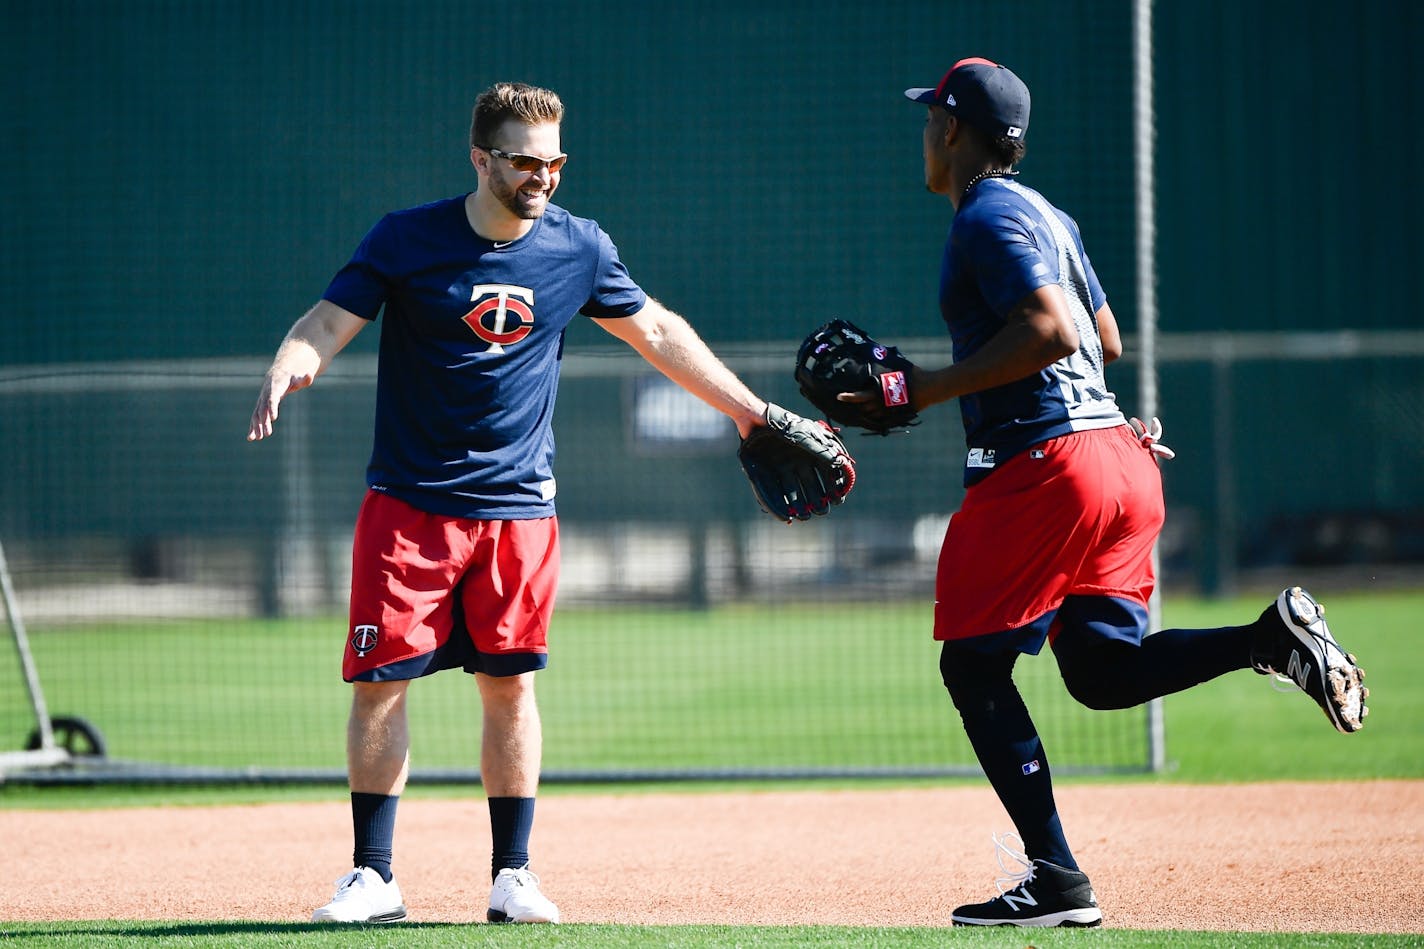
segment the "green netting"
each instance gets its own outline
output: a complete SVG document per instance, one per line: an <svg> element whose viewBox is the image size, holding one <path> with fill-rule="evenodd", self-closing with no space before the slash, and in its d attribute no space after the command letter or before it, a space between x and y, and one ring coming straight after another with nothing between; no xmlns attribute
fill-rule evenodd
<svg viewBox="0 0 1424 949"><path fill-rule="evenodd" d="M959 55L984 54L1012 65L1034 90L1026 179L1076 215L1124 330L1134 332L1130 8L1127 2L917 2L543 3L533 31L469 2L11 3L0 45L15 87L0 106L6 203L0 278L8 308L0 366L0 524L52 713L86 717L103 730L113 758L167 766L339 772L346 691L337 678L347 553L369 442L374 331L360 336L321 385L284 407L279 438L254 446L242 441L260 375L281 337L380 214L472 187L464 143L473 95L497 79L523 79L561 91L569 162L557 200L609 230L636 279L691 321L763 395L798 405L785 363L803 332L830 316L848 316L915 354L947 359L934 302L949 205L922 191L919 109L900 90L933 81ZM947 408L906 438L854 443L863 476L851 503L826 522L783 529L759 522L727 441L680 447L634 438L647 371L589 325L571 330L557 428L567 566L552 667L540 677L550 771L574 773L973 769L937 675L927 616L937 535L958 503L959 423ZM1162 358L1198 330L1418 329L1406 277L1422 259L1418 176L1396 176L1385 202L1341 198L1383 154L1398 168L1419 167L1420 96L1405 48L1424 7L1400 1L1340 12L1323 3L1248 6L1216 1L1160 10L1157 58ZM1235 555L1292 563L1320 545L1289 531L1307 515L1347 508L1382 518L1393 556L1416 537L1395 523L1421 508L1418 341L1398 352L1347 359L1188 359L1163 367L1162 402L1172 446L1168 578L1211 578ZM1068 701L1048 660L1027 660L1020 678L1059 767L1122 769L1147 764L1144 713L1086 714ZM449 673L414 697L417 767L472 769L477 711L469 681ZM0 661L0 752L24 745L36 723L16 664ZM1132 409L1131 365L1109 379ZM689 510L687 485L708 499Z"/></svg>

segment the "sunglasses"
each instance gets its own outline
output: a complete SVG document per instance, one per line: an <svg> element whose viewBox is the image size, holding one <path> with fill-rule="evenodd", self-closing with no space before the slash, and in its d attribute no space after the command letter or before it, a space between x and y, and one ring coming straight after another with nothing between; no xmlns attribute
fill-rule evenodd
<svg viewBox="0 0 1424 949"><path fill-rule="evenodd" d="M479 146L495 157L507 160L516 171L527 173L533 173L546 166L552 174L560 171L568 159L567 154L560 154L549 160L526 154L509 152L488 146Z"/></svg>

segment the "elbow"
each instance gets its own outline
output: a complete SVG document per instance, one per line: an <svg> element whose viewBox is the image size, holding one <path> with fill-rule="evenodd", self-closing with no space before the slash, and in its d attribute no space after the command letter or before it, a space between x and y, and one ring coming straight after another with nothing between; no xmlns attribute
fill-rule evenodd
<svg viewBox="0 0 1424 949"><path fill-rule="evenodd" d="M648 319L640 319L637 325L641 338L636 348L645 351L660 351L666 347L674 336L676 331L675 323L665 310L650 314Z"/></svg>
<svg viewBox="0 0 1424 949"><path fill-rule="evenodd" d="M1041 340L1041 353L1046 365L1050 365L1060 360L1071 356L1078 351L1080 341L1076 330L1070 327L1065 327L1059 331L1048 335Z"/></svg>
<svg viewBox="0 0 1424 949"><path fill-rule="evenodd" d="M1049 313L1037 319L1032 319L1026 324L1028 332L1023 341L1026 352L1033 352L1043 368L1071 356L1079 350L1080 336L1074 323L1065 313Z"/></svg>
<svg viewBox="0 0 1424 949"><path fill-rule="evenodd" d="M644 328L643 342L646 347L656 350L663 348L669 338L668 327L660 321L649 325Z"/></svg>
<svg viewBox="0 0 1424 949"><path fill-rule="evenodd" d="M1105 365L1113 362L1122 356L1123 352L1123 347L1121 341L1115 338L1113 339L1104 338L1102 341L1103 359Z"/></svg>

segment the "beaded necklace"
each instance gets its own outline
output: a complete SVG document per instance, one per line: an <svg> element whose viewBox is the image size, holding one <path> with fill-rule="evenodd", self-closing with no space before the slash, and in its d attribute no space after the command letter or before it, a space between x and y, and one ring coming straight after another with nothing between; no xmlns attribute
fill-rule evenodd
<svg viewBox="0 0 1424 949"><path fill-rule="evenodd" d="M962 191L960 199L961 203L968 194L970 190L983 180L992 177L1010 177L1015 176L1019 173L1013 170L1003 169L989 169L978 174L971 178Z"/></svg>

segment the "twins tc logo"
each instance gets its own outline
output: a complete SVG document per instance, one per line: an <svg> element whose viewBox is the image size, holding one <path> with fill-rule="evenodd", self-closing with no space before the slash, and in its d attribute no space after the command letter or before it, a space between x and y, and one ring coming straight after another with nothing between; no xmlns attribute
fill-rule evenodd
<svg viewBox="0 0 1424 949"><path fill-rule="evenodd" d="M479 338L489 343L488 354L504 353L503 347L521 341L532 331L534 323L534 291L530 288L500 284L473 285L470 301L476 305L461 318Z"/></svg>
<svg viewBox="0 0 1424 949"><path fill-rule="evenodd" d="M379 640L378 629L375 625L362 624L354 627L350 643L351 648L355 651L358 657L362 657L375 648Z"/></svg>

